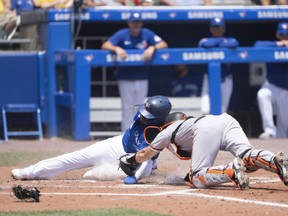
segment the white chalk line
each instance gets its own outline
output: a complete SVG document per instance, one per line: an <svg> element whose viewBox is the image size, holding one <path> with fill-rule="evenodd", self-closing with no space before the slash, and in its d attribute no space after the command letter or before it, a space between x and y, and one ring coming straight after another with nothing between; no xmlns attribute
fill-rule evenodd
<svg viewBox="0 0 288 216"><path fill-rule="evenodd" d="M154 197L161 196L174 195L187 196L191 196L203 198L216 199L224 201L230 201L234 202L243 203L254 204L264 206L268 206L284 208L288 208L288 204L279 203L275 202L270 202L253 200L222 196L214 195L210 195L199 192L199 189L190 188L190 189L171 191L151 193L122 193L124 194L119 193L67 193L63 192L59 193L55 192L49 193L40 193L44 195L75 196L129 196ZM140 184L130 185L106 186L92 186L94 188L113 188L117 189L124 188L151 188L166 189L172 186L171 185L163 186L158 185ZM276 179L266 178L259 178L250 178L254 180L254 182L250 182L250 184L265 183L278 182L281 180L274 178ZM72 186L57 185L54 187L61 187L63 188L70 187ZM89 186L77 186L77 188L91 188L91 185ZM7 193L1 193L0 191L0 195L7 195ZM196 192L198 193L193 193Z"/></svg>
<svg viewBox="0 0 288 216"><path fill-rule="evenodd" d="M245 199L230 197L214 195L210 195L201 193L199 193L199 189L189 189L187 190L169 191L165 192L151 193L144 193L146 194L140 193L122 193L124 194L116 193L44 193L42 194L51 195L59 195L64 196L62 195L70 196L68 195L77 196L122 196L129 197L127 196L136 197L153 197L162 196L173 195L190 196L203 198L216 199L224 201L229 201L241 203L256 204L256 205L267 206L284 208L288 208L288 204L284 204L275 202L270 202L253 200ZM193 192L197 191L197 193L193 193Z"/></svg>
<svg viewBox="0 0 288 216"><path fill-rule="evenodd" d="M183 191L183 194L192 196L197 197L206 198L217 199L221 200L237 202L242 203L257 204L255 205L270 206L275 207L288 208L288 204L285 204L274 202L259 201L255 200L243 199L231 197L222 196L212 195L205 194L199 193L187 193L187 189L186 191ZM180 195L180 190L179 193Z"/></svg>
<svg viewBox="0 0 288 216"><path fill-rule="evenodd" d="M120 188L118 189L125 188L151 188L164 189L168 189L174 186L178 186L185 185L185 183L181 184L182 183L174 184L168 184L164 182L160 183L162 184L133 184L129 185L120 183L117 187L114 185L86 185L88 186L82 185L75 186L72 187L82 188ZM42 180L40 181L46 183L45 188L60 188L58 187L65 188L71 188L72 186L70 185L59 185L59 183L76 183L74 182L85 183L87 182L90 183L96 184L100 181L92 180L63 180L59 181L55 180ZM254 177L250 178L250 185L262 183L261 184L269 183L280 182L282 181L278 178L264 177ZM13 187L11 186L0 186L0 190L10 189ZM54 186L53 182L57 183ZM101 181L101 184L103 184L103 181ZM49 183L51 184L46 184Z"/></svg>

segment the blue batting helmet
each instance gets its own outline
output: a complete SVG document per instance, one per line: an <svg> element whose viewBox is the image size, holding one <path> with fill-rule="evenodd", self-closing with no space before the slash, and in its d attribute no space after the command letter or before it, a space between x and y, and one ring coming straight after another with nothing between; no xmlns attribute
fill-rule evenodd
<svg viewBox="0 0 288 216"><path fill-rule="evenodd" d="M155 120L155 124L154 122L153 125L159 125L165 122L166 117L168 116L170 112L172 107L171 103L167 97L159 95L155 96L153 96L149 98L146 102L146 103L139 105L139 111L142 116L146 119L149 120Z"/></svg>

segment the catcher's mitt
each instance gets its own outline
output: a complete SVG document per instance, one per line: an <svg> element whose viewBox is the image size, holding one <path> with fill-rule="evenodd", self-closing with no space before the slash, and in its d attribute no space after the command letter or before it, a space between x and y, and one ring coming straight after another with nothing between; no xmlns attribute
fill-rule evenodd
<svg viewBox="0 0 288 216"><path fill-rule="evenodd" d="M40 198L39 200L40 195L40 191L35 187L23 187L20 185L16 186L14 186L12 187L12 191L14 195L14 196L22 201L29 202L40 202Z"/></svg>
<svg viewBox="0 0 288 216"><path fill-rule="evenodd" d="M127 174L129 176L134 176L137 169L140 165L140 163L139 163L134 160L134 162L131 162L133 163L126 161L128 160L133 157L134 157L135 154L126 154L122 156L121 156L119 160L120 161L119 164L119 168L121 168L123 172Z"/></svg>

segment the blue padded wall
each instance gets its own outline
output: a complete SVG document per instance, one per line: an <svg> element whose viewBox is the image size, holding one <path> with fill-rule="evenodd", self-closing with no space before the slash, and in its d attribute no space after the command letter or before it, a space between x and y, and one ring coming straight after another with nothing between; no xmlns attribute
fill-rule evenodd
<svg viewBox="0 0 288 216"><path fill-rule="evenodd" d="M19 53L5 53L0 55L0 63L1 67L0 72L0 104L1 110L3 106L9 103L14 103L18 104L25 103L32 103L39 104L39 64L38 53L27 53L23 54ZM2 117L0 117L1 121L0 122L0 138L3 134L2 123Z"/></svg>

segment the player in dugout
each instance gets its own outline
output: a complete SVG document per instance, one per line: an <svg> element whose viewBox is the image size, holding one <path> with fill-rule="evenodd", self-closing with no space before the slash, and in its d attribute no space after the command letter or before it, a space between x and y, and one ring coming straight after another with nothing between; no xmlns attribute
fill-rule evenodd
<svg viewBox="0 0 288 216"><path fill-rule="evenodd" d="M266 63L267 72L267 76L265 81L260 88L257 93L257 100L259 109L261 116L263 129L263 133L259 134L259 139L263 139L265 140L273 138L288 138L288 116L287 112L288 100L288 63L284 62L270 63ZM262 41L260 40L255 42L254 46L258 48L265 48L269 47L276 48L288 48L288 22L280 22L277 26L276 35L277 40L269 41ZM274 113L276 118L274 123Z"/></svg>
<svg viewBox="0 0 288 216"><path fill-rule="evenodd" d="M226 24L224 18L216 17L211 19L210 24L209 30L212 36L203 38L199 42L198 47L207 49L220 47L221 48L226 48L233 49L239 47L239 43L237 39L233 37L229 37L225 36L226 30L227 29ZM221 113L227 112L232 94L233 90L233 65L229 63L221 64ZM202 89L201 96L201 110L203 114L210 114L210 106L209 83L209 74L206 72L203 77Z"/></svg>

